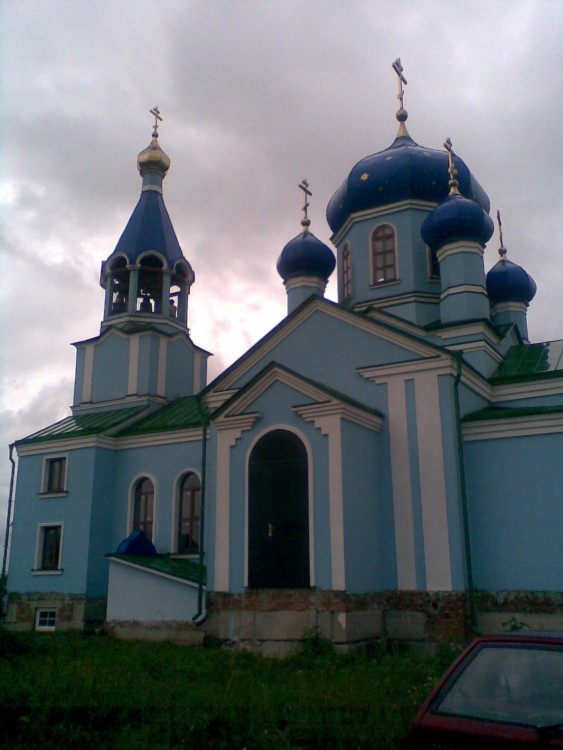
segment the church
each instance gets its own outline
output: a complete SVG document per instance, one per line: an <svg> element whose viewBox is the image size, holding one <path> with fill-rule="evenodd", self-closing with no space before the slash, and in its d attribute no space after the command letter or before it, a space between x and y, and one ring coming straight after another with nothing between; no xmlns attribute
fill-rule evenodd
<svg viewBox="0 0 563 750"><path fill-rule="evenodd" d="M360 643L385 640L426 643L464 640L474 633L530 628L563 629L563 341L529 342L526 313L537 289L531 275L514 261L501 240L496 264L485 274L484 253L495 229L486 192L447 139L442 151L418 145L407 131L403 71L398 59L393 65L399 83L398 133L390 146L358 161L331 198L326 214L336 252L313 235L308 216L309 185L304 179L301 231L283 247L276 265L287 296L287 317L214 380L207 384L207 352L191 339L188 300L196 275L177 238L163 199L163 182L171 161L160 145L158 108L151 143L137 155L142 193L117 244L101 265L100 282L105 294L99 334L78 342L72 415L14 443L19 462L13 504L6 625L12 629L60 630L105 628L117 636L248 647L266 654L284 654L305 636L318 633L344 649ZM337 271L338 302L324 299L327 280Z"/></svg>

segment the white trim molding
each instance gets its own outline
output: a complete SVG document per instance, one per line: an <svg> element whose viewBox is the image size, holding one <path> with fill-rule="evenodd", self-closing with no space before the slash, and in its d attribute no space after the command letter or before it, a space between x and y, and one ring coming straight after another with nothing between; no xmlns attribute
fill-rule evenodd
<svg viewBox="0 0 563 750"><path fill-rule="evenodd" d="M477 284L462 284L445 289L440 296L441 302L450 296L469 293L482 295L488 298L488 296L485 287Z"/></svg>
<svg viewBox="0 0 563 750"><path fill-rule="evenodd" d="M344 513L343 490L341 416L336 410L322 415L317 408L317 415L305 408L293 409L307 421L312 421L315 427L320 430L322 434L328 437L328 462L330 536L331 556L331 589L337 591L345 591L346 585L344 537Z"/></svg>
<svg viewBox="0 0 563 750"><path fill-rule="evenodd" d="M377 217L386 217L387 215L413 208L425 210L428 214L438 205L434 202L416 200L405 200L355 213L348 217L342 227L332 236L331 241L334 245L338 245L353 224Z"/></svg>
<svg viewBox="0 0 563 750"><path fill-rule="evenodd" d="M129 336L130 347L129 345L129 359L128 376L127 395L136 395L138 388L138 368L139 360L140 338L140 334L133 334Z"/></svg>
<svg viewBox="0 0 563 750"><path fill-rule="evenodd" d="M291 277L284 282L284 285L288 294L291 290L305 286L317 290L322 293L326 290L327 281L317 276L311 275L303 275Z"/></svg>
<svg viewBox="0 0 563 750"><path fill-rule="evenodd" d="M217 430L216 481L215 543L215 570L214 591L229 592L230 576L230 509L231 449L242 435L244 431L250 429L260 417L259 413L231 416L222 415L214 422Z"/></svg>
<svg viewBox="0 0 563 750"><path fill-rule="evenodd" d="M89 343L84 346L84 364L82 389L81 402L87 402L91 401L92 395L93 375L94 353L94 343Z"/></svg>
<svg viewBox="0 0 563 750"><path fill-rule="evenodd" d="M490 400L496 404L507 401L562 395L563 393L563 378L554 378L550 379L540 379L510 384L512 383L493 385Z"/></svg>
<svg viewBox="0 0 563 750"><path fill-rule="evenodd" d="M441 263L448 257L459 254L477 254L481 259L484 255L484 247L478 243L466 241L460 241L452 243L448 243L437 251L436 256L439 263Z"/></svg>
<svg viewBox="0 0 563 750"><path fill-rule="evenodd" d="M494 439L498 439L550 434L563 432L563 413L553 413L481 420L463 423L463 436L465 442Z"/></svg>

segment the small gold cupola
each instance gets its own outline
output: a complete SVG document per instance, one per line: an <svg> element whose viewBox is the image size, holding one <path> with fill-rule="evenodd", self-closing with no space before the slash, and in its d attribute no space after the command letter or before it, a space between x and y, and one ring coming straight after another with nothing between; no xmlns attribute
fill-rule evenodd
<svg viewBox="0 0 563 750"><path fill-rule="evenodd" d="M158 140L158 127L159 121L163 121L158 108L156 105L150 112L155 119L151 142L148 147L143 150L139 153L137 162L138 170L143 178L146 174L157 174L164 178L170 166L170 159L166 153L161 149Z"/></svg>

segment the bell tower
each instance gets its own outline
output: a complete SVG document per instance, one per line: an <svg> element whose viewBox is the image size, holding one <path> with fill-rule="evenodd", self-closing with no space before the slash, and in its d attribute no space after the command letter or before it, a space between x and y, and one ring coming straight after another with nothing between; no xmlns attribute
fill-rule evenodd
<svg viewBox="0 0 563 750"><path fill-rule="evenodd" d="M195 278L192 268L184 257L164 203L162 184L170 166L170 159L160 147L158 140L159 123L162 119L157 106L150 110L155 119L151 143L139 153L137 163L142 180L142 187L140 199L114 251L102 265L100 284L105 290L105 303L102 330L111 325L122 326L134 318L160 324L173 322L187 328L188 295Z"/></svg>
<svg viewBox="0 0 563 750"><path fill-rule="evenodd" d="M151 143L138 154L137 166L143 182L140 198L114 250L101 266L100 284L105 291L104 310L99 337L77 343L77 364L73 412L136 405L164 404L177 397L195 394L206 385L206 363L209 353L192 344L188 324L188 298L195 276L191 266L184 256L164 202L162 184L170 166L170 159L160 146L158 129L162 118L157 106L149 111L154 118Z"/></svg>

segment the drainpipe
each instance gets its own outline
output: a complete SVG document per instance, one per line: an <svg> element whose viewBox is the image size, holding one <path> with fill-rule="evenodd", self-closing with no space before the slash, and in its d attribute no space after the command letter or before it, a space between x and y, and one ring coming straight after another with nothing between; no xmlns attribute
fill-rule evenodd
<svg viewBox="0 0 563 750"><path fill-rule="evenodd" d="M12 443L9 447L9 459L12 465L11 470L7 515L2 567L0 581L3 581L6 574L8 549L11 520L11 513L13 497L13 492L15 472L15 462L13 458L13 450L16 444ZM2 582L0 589L0 615L4 614L4 610L2 604L6 589L4 584Z"/></svg>
<svg viewBox="0 0 563 750"><path fill-rule="evenodd" d="M199 559L198 592L198 610L191 620L199 625L204 623L207 616L207 612L203 604L204 567L204 559L205 555L204 548L205 516L206 469L207 439L207 429L209 424L207 407L203 398L198 397L198 407L202 420L202 450L201 483L200 500L201 504L200 517L200 536Z"/></svg>
<svg viewBox="0 0 563 750"><path fill-rule="evenodd" d="M454 397L456 420L457 445L460 494L465 558L467 581L468 611L468 618L471 628L477 632L477 617L470 542L467 495L465 469L463 449L463 439L459 393L459 389L462 372L462 355L456 352L455 354L457 371L454 383Z"/></svg>

